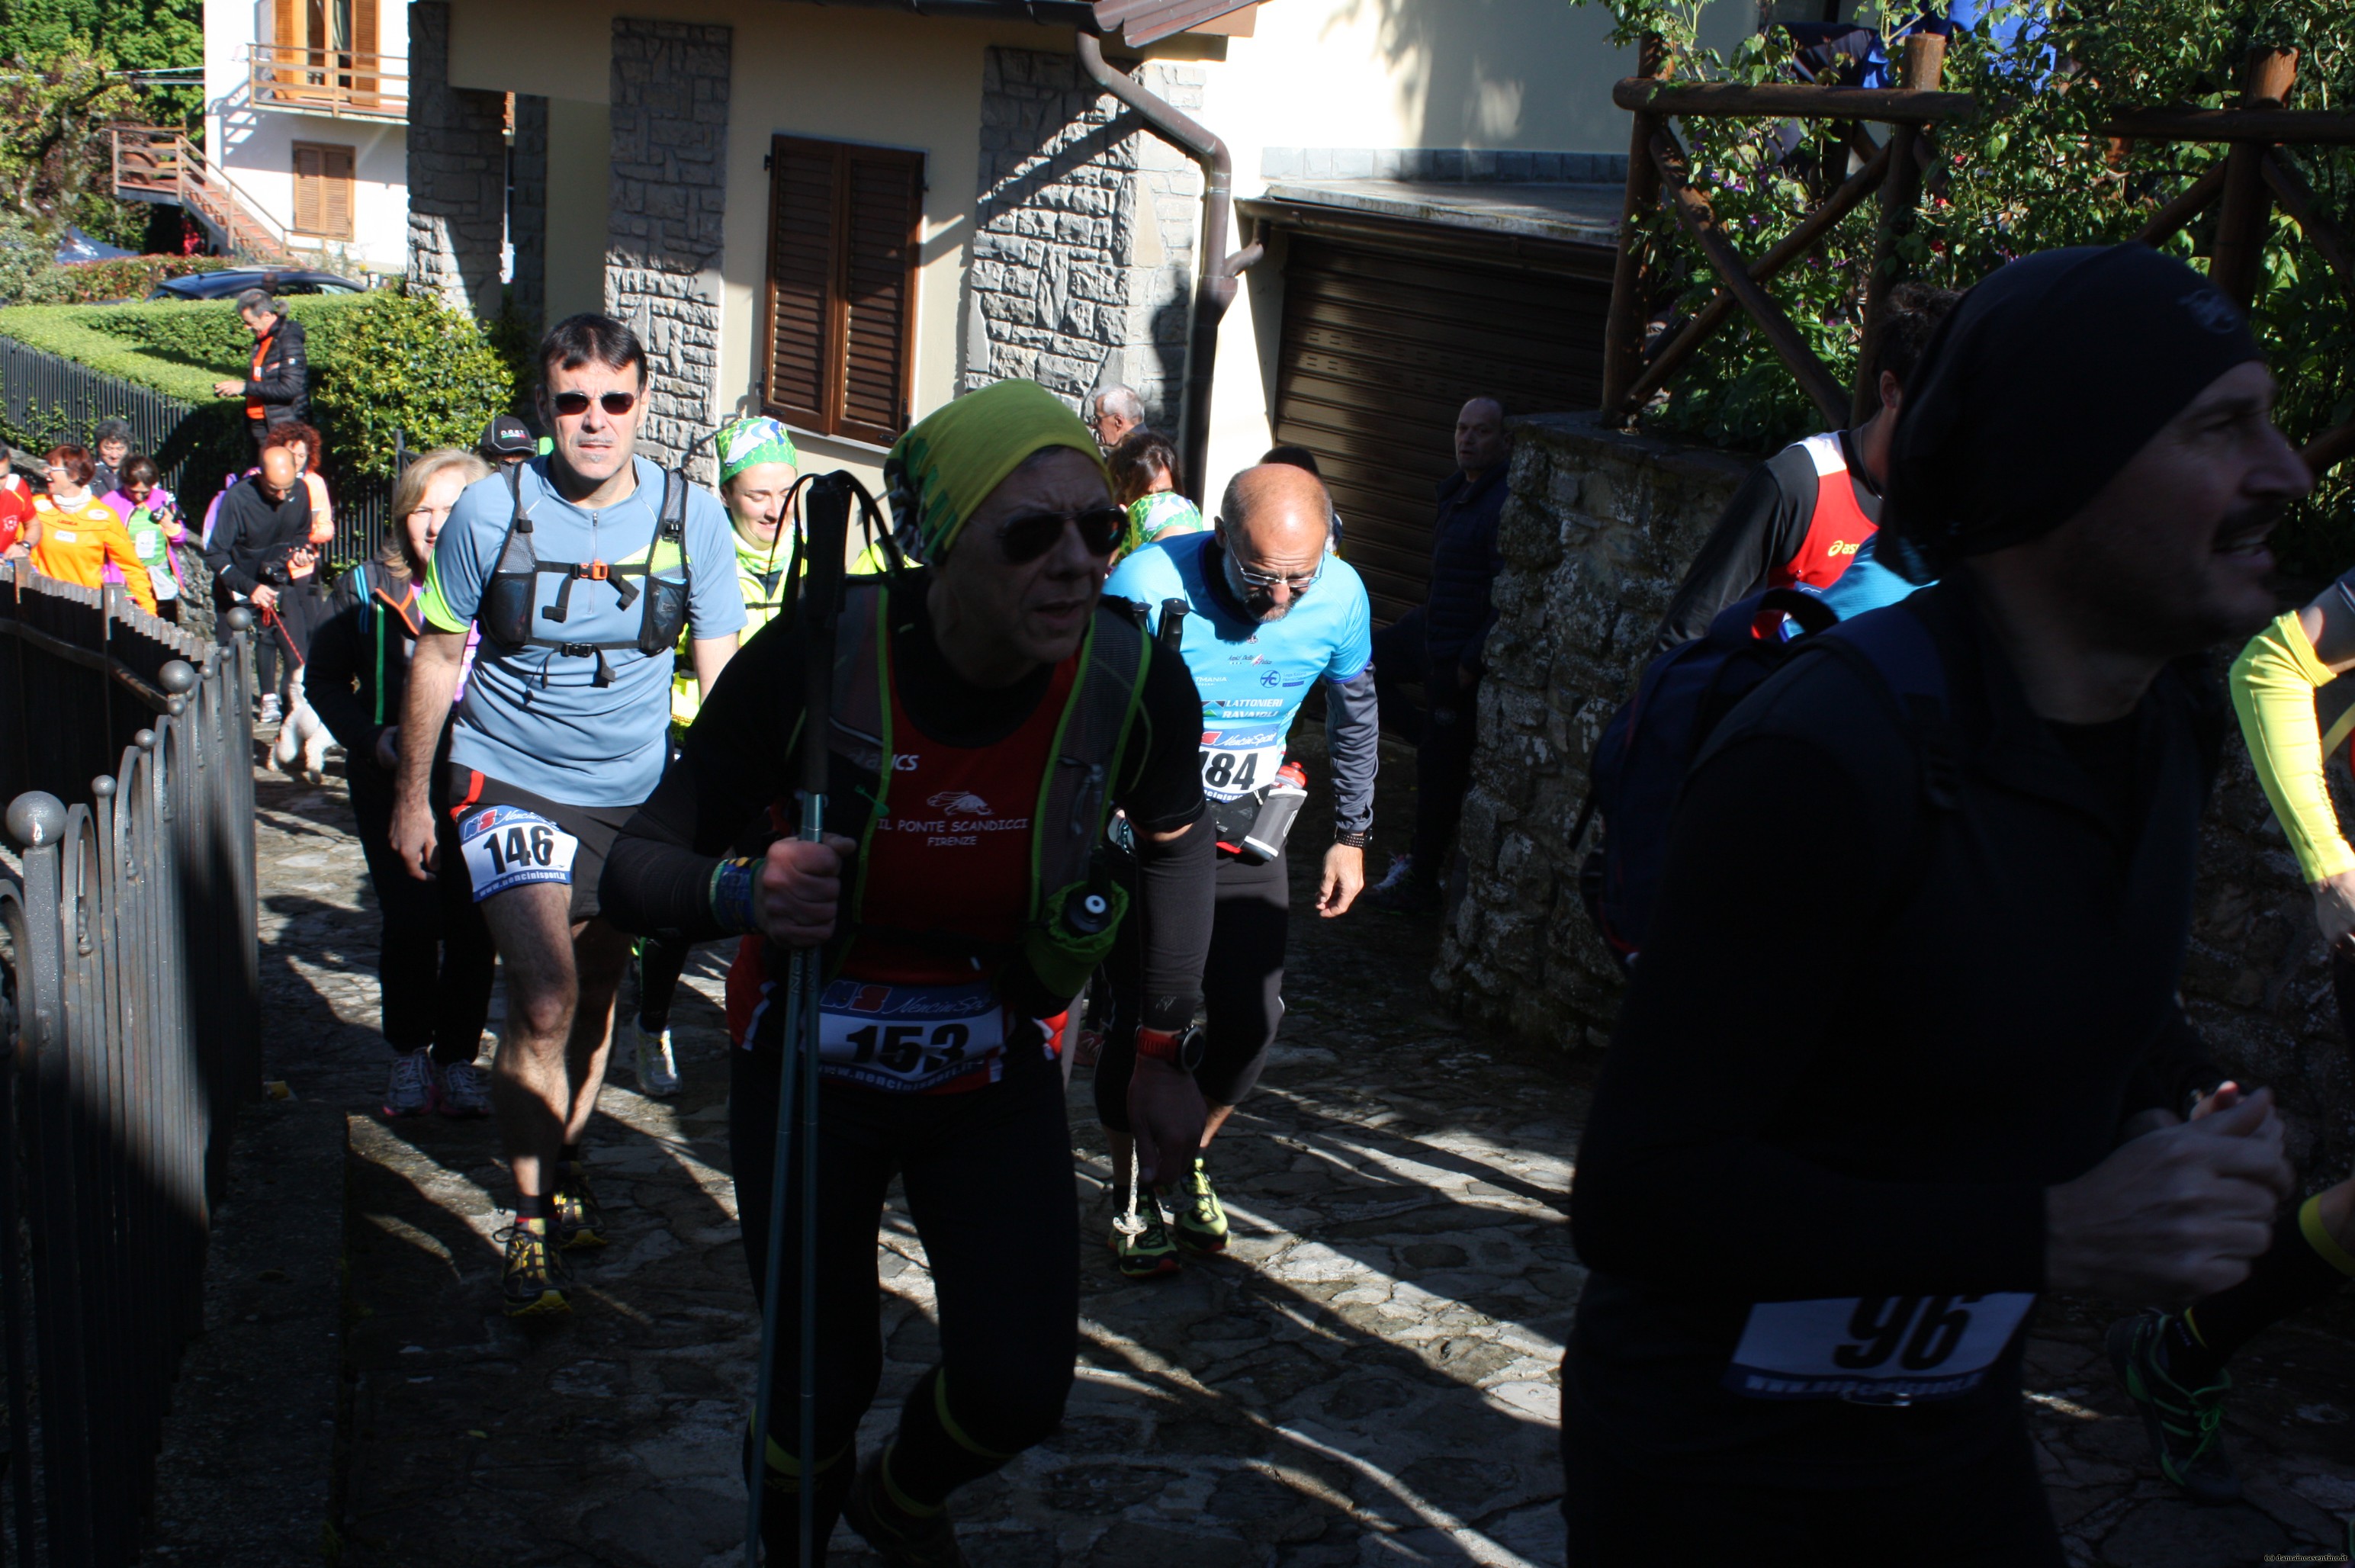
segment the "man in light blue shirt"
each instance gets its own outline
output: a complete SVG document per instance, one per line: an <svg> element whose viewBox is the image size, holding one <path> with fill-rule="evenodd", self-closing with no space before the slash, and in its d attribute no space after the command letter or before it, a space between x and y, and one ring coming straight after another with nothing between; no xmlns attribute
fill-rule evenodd
<svg viewBox="0 0 2355 1568"><path fill-rule="evenodd" d="M1317 910L1327 919L1345 913L1363 887L1363 850L1370 830L1379 735L1368 594L1353 568L1327 549L1332 504L1319 478L1305 469L1273 463L1242 471L1226 488L1214 532L1182 535L1128 555L1105 583L1105 596L1142 603L1165 647L1173 633L1201 699L1201 782L1218 838L1216 915L1202 985L1208 1030L1195 1075L1207 1105L1203 1149L1259 1077L1277 1029L1289 904L1285 832L1263 808L1304 797L1301 772L1285 761L1287 738L1307 693L1320 681L1327 698L1336 837L1325 852ZM1140 998L1129 991L1135 970L1115 955L1115 1009L1095 1077L1098 1115L1112 1136L1117 1189L1126 1192L1131 1155L1124 1106ZM1223 1248L1228 1226L1201 1157L1171 1186L1177 1243L1201 1253ZM1110 1241L1123 1275L1142 1279L1175 1270L1179 1262L1156 1201L1116 1221Z"/></svg>
<svg viewBox="0 0 2355 1568"><path fill-rule="evenodd" d="M478 482L464 492L435 542L403 713L392 832L395 848L414 877L448 879L480 905L507 976L508 1021L494 1074L494 1102L518 1192L516 1223L507 1233L503 1299L511 1317L565 1311L561 1250L605 1244L608 1230L580 1163L580 1143L604 1074L615 994L629 941L598 914L598 877L613 837L658 782L666 763L674 652L684 631L707 691L733 651L746 615L736 586L730 522L710 495L634 454L647 379L644 347L625 325L585 314L558 324L540 347L539 415L554 437L550 453ZM470 624L482 635L444 762L434 755L458 681Z"/></svg>

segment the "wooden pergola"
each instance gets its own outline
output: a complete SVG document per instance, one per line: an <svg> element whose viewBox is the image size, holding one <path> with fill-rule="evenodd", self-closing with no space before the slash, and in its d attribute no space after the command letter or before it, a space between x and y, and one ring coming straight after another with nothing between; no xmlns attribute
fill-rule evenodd
<svg viewBox="0 0 2355 1568"><path fill-rule="evenodd" d="M1877 192L1881 208L1865 292L1860 367L1873 362L1898 269L1896 243L1911 224L1934 128L1980 112L1974 96L1941 90L1945 38L1924 33L1903 40L1900 88L1865 89L1807 85L1676 82L1664 40L1649 34L1639 54L1639 75L1616 83L1613 101L1634 113L1628 175L1604 345L1603 414L1614 423L1631 419L1738 309L1745 313L1823 416L1837 427L1862 421L1878 401L1869 375L1845 389L1765 287L1781 272L1818 247L1834 224ZM2211 206L2222 203L2210 274L2216 285L2246 309L2257 290L2271 212L2277 204L2355 298L2355 247L2279 149L2283 144L2355 145L2355 113L2284 108L2296 69L2296 51L2257 48L2245 59L2238 104L2229 109L2153 108L2119 114L2099 130L2114 141L2229 142L2229 155L2157 211L2136 238L2156 247ZM1816 203L1789 235L1754 261L1744 259L1691 178L1668 121L1707 116L1887 124L1890 137L1878 145L1856 130L1846 142L1862 165ZM1643 343L1649 286L1638 241L1642 221L1664 199L1719 279L1719 292L1646 361ZM2355 453L2355 421L2316 435L2302 454L2318 475Z"/></svg>

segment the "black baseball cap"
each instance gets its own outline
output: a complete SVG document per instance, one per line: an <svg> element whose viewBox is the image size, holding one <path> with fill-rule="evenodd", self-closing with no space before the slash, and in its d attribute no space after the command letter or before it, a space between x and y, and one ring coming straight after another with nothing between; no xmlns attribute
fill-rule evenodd
<svg viewBox="0 0 2355 1568"><path fill-rule="evenodd" d="M520 419L509 414L499 414L490 421L481 439L479 449L484 455L495 459L532 456L538 450L538 442L528 428Z"/></svg>

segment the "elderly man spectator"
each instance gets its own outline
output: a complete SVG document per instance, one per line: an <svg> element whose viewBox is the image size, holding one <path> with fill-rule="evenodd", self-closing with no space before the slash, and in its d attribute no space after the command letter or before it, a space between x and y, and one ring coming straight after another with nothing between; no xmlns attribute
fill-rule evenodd
<svg viewBox="0 0 2355 1568"><path fill-rule="evenodd" d="M1088 422L1101 449L1108 453L1126 435L1145 422L1145 411L1138 394L1124 384L1111 384L1099 389L1088 398Z"/></svg>
<svg viewBox="0 0 2355 1568"><path fill-rule="evenodd" d="M91 487L92 494L103 496L116 489L120 482L120 470L131 454L133 432L129 422L117 417L100 421L93 430L92 450L97 463Z"/></svg>
<svg viewBox="0 0 2355 1568"><path fill-rule="evenodd" d="M263 288L249 288L237 296L238 310L256 343L248 378L218 380L214 387L217 397L243 399L250 433L258 448L272 426L307 419L307 368L304 332L301 324L284 315L279 302Z"/></svg>
<svg viewBox="0 0 2355 1568"><path fill-rule="evenodd" d="M1429 912L1440 905L1440 879L1468 784L1485 640L1495 619L1489 590L1501 563L1496 539L1511 448L1502 402L1494 397L1479 396L1463 405L1455 431L1457 471L1439 485L1428 603L1376 634L1373 642L1382 729L1418 745L1416 819L1410 853L1394 860L1373 896L1378 906L1398 912ZM1399 688L1420 679L1428 713L1417 713Z"/></svg>
<svg viewBox="0 0 2355 1568"><path fill-rule="evenodd" d="M277 675L278 647L284 637L280 600L316 562L310 543L311 507L293 450L280 445L264 450L257 474L225 492L205 555L213 574L217 610L225 611L240 602L250 603L268 618L255 645L261 722L276 721L281 710ZM225 644L232 634L225 617L217 623L217 635Z"/></svg>

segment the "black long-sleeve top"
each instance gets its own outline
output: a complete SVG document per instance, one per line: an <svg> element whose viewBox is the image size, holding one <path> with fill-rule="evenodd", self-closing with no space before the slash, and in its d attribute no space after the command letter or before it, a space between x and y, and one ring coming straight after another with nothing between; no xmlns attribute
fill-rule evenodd
<svg viewBox="0 0 2355 1568"><path fill-rule="evenodd" d="M282 563L288 554L307 541L311 524L308 491L299 483L282 501L271 501L257 476L241 480L224 493L204 555L215 576L217 596L226 603L228 589L249 595L261 582L257 571L274 557Z"/></svg>
<svg viewBox="0 0 2355 1568"><path fill-rule="evenodd" d="M777 836L770 808L792 809L794 737L804 689L800 638L783 617L764 627L730 660L653 795L627 824L609 856L599 891L604 913L625 931L677 933L694 941L725 935L709 908L709 876L720 857L761 852ZM1203 812L1198 757L1200 699L1182 659L1157 653L1150 660L1135 724L1110 798L1136 829L1140 907L1129 916L1144 921L1147 1027L1177 1029L1190 1021L1209 947L1214 897L1213 834L1191 830L1164 844L1149 836L1191 827ZM1046 666L1007 688L975 687L951 669L934 640L925 601L928 578L918 572L890 587L888 606L894 684L910 719L922 733L950 746L978 749L1003 741L1022 726L1047 694L1051 672ZM859 804L837 757L831 825L855 821Z"/></svg>
<svg viewBox="0 0 2355 1568"><path fill-rule="evenodd" d="M1729 716L1690 776L1676 813L1652 925L1583 1137L1572 1205L1576 1243L1591 1269L1572 1338L1564 1411L1666 1474L1800 1486L1889 1484L1984 1454L2017 1417L2019 1339L1972 1393L1906 1408L1742 1398L1720 1386L1752 1305L1764 1301L2038 1291L2044 1285L2044 1189L2079 1177L2111 1152L2125 1118L2217 1082L2174 995L2189 942L2198 832L2225 720L2213 683L2179 665L2162 675L2129 720L2105 726L2052 726L2036 717L1980 618L1966 574L1873 614L1922 614L1942 651L1961 773L1952 809L1928 799L1918 744L1876 675L1827 651L1799 656Z"/></svg>
<svg viewBox="0 0 2355 1568"><path fill-rule="evenodd" d="M303 421L307 417L307 357L305 331L301 323L281 313L255 370L244 382L244 396L263 405L263 419L269 425Z"/></svg>
<svg viewBox="0 0 2355 1568"><path fill-rule="evenodd" d="M386 728L399 730L411 654L421 626L413 579L394 575L378 562L369 560L345 573L336 582L324 620L314 628L304 674L305 698L357 767L364 759L372 767L378 738Z"/></svg>
<svg viewBox="0 0 2355 1568"><path fill-rule="evenodd" d="M1819 495L1819 477L1805 443L1794 443L1752 471L1713 526L1669 606L1656 635L1656 646L1662 652L1705 635L1716 615L1728 606L1765 588L1774 573L1788 565L1805 542ZM1842 432L1840 437L1859 511L1877 526L1881 497L1849 434Z"/></svg>

